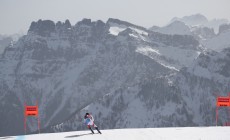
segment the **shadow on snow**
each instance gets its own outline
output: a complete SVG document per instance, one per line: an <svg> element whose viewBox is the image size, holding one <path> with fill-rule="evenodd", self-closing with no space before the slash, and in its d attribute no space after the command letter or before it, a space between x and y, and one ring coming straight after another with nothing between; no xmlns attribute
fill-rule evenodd
<svg viewBox="0 0 230 140"><path fill-rule="evenodd" d="M87 135L94 135L92 133L89 133L85 134L75 135L69 136L64 137L66 138L72 138L79 137Z"/></svg>

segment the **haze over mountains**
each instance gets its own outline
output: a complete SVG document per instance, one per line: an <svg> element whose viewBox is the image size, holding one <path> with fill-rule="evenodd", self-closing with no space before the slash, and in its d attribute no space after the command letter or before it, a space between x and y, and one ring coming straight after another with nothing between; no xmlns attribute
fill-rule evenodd
<svg viewBox="0 0 230 140"><path fill-rule="evenodd" d="M23 35L21 34L17 33L19 34L7 35L1 35L0 33L0 54L2 54L5 48L10 45L10 42L11 44L14 40L15 42Z"/></svg>
<svg viewBox="0 0 230 140"><path fill-rule="evenodd" d="M225 95L229 92L230 60L230 26L227 22L219 27L219 32L215 33L213 29L208 26L206 18L201 15L196 16L186 17L177 20L173 19L171 24L165 27L157 27L149 29L124 21L110 18L107 22L84 19L72 26L69 21L55 23L49 20L40 20L32 22L27 34L14 43L7 46L0 60L0 89L1 93L0 98L0 136L24 134L23 121L23 112L24 102L31 106L38 100L42 132L54 132L86 129L82 122L82 116L86 111L93 113L99 127L103 129L122 128L159 127L184 126L215 126L215 93ZM222 108L218 123L221 125L228 120L228 113ZM36 131L36 119L30 118L28 125L30 131ZM189 22L197 25L195 26L188 25Z"/></svg>
<svg viewBox="0 0 230 140"><path fill-rule="evenodd" d="M2 54L5 48L6 47L11 43L12 39L11 37L7 37L3 36L0 35L0 54Z"/></svg>
<svg viewBox="0 0 230 140"><path fill-rule="evenodd" d="M226 19L216 19L208 20L204 15L198 14L194 14L196 15L186 16L182 17L184 18L178 18L176 17L171 20L171 23L175 21L179 21L183 22L188 25L191 26L201 26L211 28L213 28L216 33L218 33L219 29L219 26L230 22Z"/></svg>

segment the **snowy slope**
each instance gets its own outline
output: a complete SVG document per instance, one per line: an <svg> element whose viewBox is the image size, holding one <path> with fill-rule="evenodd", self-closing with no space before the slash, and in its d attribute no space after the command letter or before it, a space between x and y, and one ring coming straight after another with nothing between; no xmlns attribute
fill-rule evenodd
<svg viewBox="0 0 230 140"><path fill-rule="evenodd" d="M69 139L88 140L94 139L95 140L119 140L117 139L124 140L225 140L229 139L230 131L230 127L189 127L185 128L179 127L181 128L149 128L143 129L145 128L139 129L123 129L105 130L101 130L103 134L96 134L92 135L89 131L80 131L61 133L39 134L30 135L22 136L16 136L0 137L0 139L13 140L48 140L52 139L59 140Z"/></svg>
<svg viewBox="0 0 230 140"><path fill-rule="evenodd" d="M151 58L163 65L171 69L177 70L177 71L182 67L191 65L193 62L199 55L201 51L200 50L186 49L169 46L167 47L161 46L155 47L143 46L137 48L136 52L138 52ZM181 59L182 58L184 59Z"/></svg>

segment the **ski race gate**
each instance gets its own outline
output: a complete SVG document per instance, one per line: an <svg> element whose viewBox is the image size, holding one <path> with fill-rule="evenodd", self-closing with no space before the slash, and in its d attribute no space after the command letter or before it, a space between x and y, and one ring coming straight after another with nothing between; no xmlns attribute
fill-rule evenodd
<svg viewBox="0 0 230 140"><path fill-rule="evenodd" d="M221 107L229 107L229 118L230 116L230 94L229 92L229 96L218 96L216 99L216 127L218 123L218 109ZM227 122L223 125L230 126L230 122Z"/></svg>
<svg viewBox="0 0 230 140"><path fill-rule="evenodd" d="M38 122L37 125L38 123L38 131L40 134L40 122L39 115L38 106L38 102L36 102L36 106L27 106L25 102L24 104L24 108L25 106L24 111L24 130L26 135L27 129L26 125L27 119L27 117L31 117L29 116L34 117L36 117Z"/></svg>
<svg viewBox="0 0 230 140"><path fill-rule="evenodd" d="M37 118L38 131L40 134L40 122L39 115L38 106L38 102L36 102L36 106L27 106L25 102L24 105L24 130L26 135L27 129L26 125L27 119L27 117L33 117ZM230 94L229 92L229 96L218 96L216 99L216 127L218 123L218 109L221 107L229 107L229 116L230 114ZM226 122L226 124L224 125L230 126L230 122Z"/></svg>

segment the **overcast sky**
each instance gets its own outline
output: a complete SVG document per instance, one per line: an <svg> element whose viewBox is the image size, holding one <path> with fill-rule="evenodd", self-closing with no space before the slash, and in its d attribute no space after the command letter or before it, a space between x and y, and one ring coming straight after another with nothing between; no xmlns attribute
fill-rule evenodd
<svg viewBox="0 0 230 140"><path fill-rule="evenodd" d="M69 19L72 25L84 18L90 18L93 20L102 20L105 22L109 17L116 18L130 22L139 25L146 27L150 27L154 25L162 26L167 24L173 17L181 17L194 14L201 13L209 19L218 18L223 18L230 19L230 0L0 0L0 34L11 34L16 33L21 31L26 32L29 27L31 22L40 19L49 19L55 21L55 22L59 20L62 21Z"/></svg>

